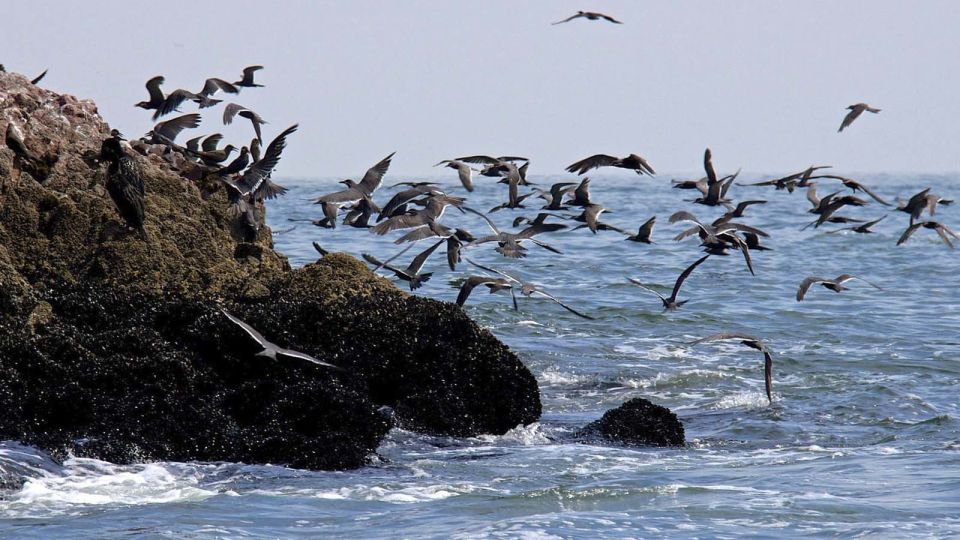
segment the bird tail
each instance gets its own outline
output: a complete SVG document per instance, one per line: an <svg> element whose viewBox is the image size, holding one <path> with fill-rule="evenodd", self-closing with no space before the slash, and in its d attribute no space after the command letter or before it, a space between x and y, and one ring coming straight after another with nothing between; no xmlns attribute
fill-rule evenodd
<svg viewBox="0 0 960 540"><path fill-rule="evenodd" d="M867 107L866 110L872 113L877 113L881 112L882 109L870 107Z"/></svg>
<svg viewBox="0 0 960 540"><path fill-rule="evenodd" d="M415 290L421 287L425 283L432 277L432 273L425 273L418 275L420 276L410 281L410 289Z"/></svg>

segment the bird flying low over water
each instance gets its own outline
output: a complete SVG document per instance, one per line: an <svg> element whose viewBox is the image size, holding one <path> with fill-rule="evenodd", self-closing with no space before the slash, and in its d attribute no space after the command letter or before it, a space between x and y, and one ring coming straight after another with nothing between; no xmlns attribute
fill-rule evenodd
<svg viewBox="0 0 960 540"><path fill-rule="evenodd" d="M653 243L651 236L656 220L656 216L653 216L640 226L637 234L628 236L626 240L651 244Z"/></svg>
<svg viewBox="0 0 960 540"><path fill-rule="evenodd" d="M636 154L631 154L624 158L618 158L613 156L602 154L597 154L574 163L565 169L569 172L581 175L592 169L603 167L613 167L633 170L639 175L645 174L649 176L655 175L655 172L646 159Z"/></svg>
<svg viewBox="0 0 960 540"><path fill-rule="evenodd" d="M871 221L858 225L850 227L846 227L830 231L826 234L833 234L838 233L849 230L856 233L867 234L875 232L870 229L888 216L885 215L875 220Z"/></svg>
<svg viewBox="0 0 960 540"><path fill-rule="evenodd" d="M612 23L618 24L622 24L622 22L617 20L610 16L599 12L578 11L576 14L565 19L552 23L552 25L556 25L569 22L579 18L584 18L591 21L600 20L605 20Z"/></svg>
<svg viewBox="0 0 960 540"><path fill-rule="evenodd" d="M281 347L271 342L250 325L223 309L220 311L233 323L240 328L263 349L254 355L277 360L289 358L300 360L304 360L318 365L342 371L343 369L338 366L319 360L305 353Z"/></svg>
<svg viewBox="0 0 960 540"><path fill-rule="evenodd" d="M744 345L762 352L764 356L764 376L766 396L768 397L768 401L772 403L772 356L769 350L760 339L740 333L718 333L693 341L688 344L694 345L706 342L726 340L739 340Z"/></svg>
<svg viewBox="0 0 960 540"><path fill-rule="evenodd" d="M444 160L433 166L445 165L445 167L457 170L459 178L464 188L469 192L473 192L472 174L473 170L468 164L457 160Z"/></svg>
<svg viewBox="0 0 960 540"><path fill-rule="evenodd" d="M670 297L666 298L658 292L649 288L638 280L631 278L627 278L630 282L646 291L654 294L660 298L665 310L674 310L684 305L689 300L678 301L677 298L680 290L684 282L698 265L703 263L710 255L709 254L700 258L684 270L677 279L674 286Z"/></svg>
<svg viewBox="0 0 960 540"><path fill-rule="evenodd" d="M550 294L540 289L534 284L520 280L504 272L488 267L479 264L469 259L466 259L472 264L486 271L497 274L510 281L518 286L521 294L528 297L535 294L549 299L575 315L588 320L595 320L594 317L584 314L572 308ZM514 308L518 309L515 301Z"/></svg>
<svg viewBox="0 0 960 540"><path fill-rule="evenodd" d="M384 268L392 272L400 279L408 282L411 291L418 289L431 278L432 272L421 273L421 270L426 261L441 244L445 243L445 239L441 239L430 247L416 256L404 270L388 264L394 259L405 252L413 246L412 244L393 257L384 262L380 262L376 257L367 253L362 253L362 257L377 268L375 269Z"/></svg>
<svg viewBox="0 0 960 540"><path fill-rule="evenodd" d="M811 286L818 283L822 285L823 287L838 293L845 289L842 283L855 279L864 282L882 291L881 287L859 277L848 274L843 274L833 279L829 279L812 276L805 278L799 286L796 296L797 302L802 301Z"/></svg>
<svg viewBox="0 0 960 540"><path fill-rule="evenodd" d="M490 218L481 212L465 206L464 210L475 214L484 219L494 234L478 238L465 245L466 249L483 243L498 242L497 252L508 258L524 258L528 250L520 243L527 240L547 250L559 254L563 252L549 245L532 237L545 232L552 232L567 228L566 224L544 223L549 214L540 213L530 226L518 233L512 233L500 231Z"/></svg>
<svg viewBox="0 0 960 540"><path fill-rule="evenodd" d="M469 276L466 281L462 284L455 303L459 306L463 306L475 287L482 285L488 287L490 294L503 290L510 290L513 297L514 308L518 309L512 283L506 279L487 276Z"/></svg>
<svg viewBox="0 0 960 540"><path fill-rule="evenodd" d="M850 112L846 114L838 131L841 132L848 127L865 111L873 113L877 113L881 112L881 109L872 107L865 103L861 102L847 107Z"/></svg>
<svg viewBox="0 0 960 540"><path fill-rule="evenodd" d="M945 225L934 221L915 222L909 226L901 236L897 242L898 246L906 242L918 229L923 228L933 230L937 233L947 246L953 250L954 246L950 238L960 239L960 236Z"/></svg>

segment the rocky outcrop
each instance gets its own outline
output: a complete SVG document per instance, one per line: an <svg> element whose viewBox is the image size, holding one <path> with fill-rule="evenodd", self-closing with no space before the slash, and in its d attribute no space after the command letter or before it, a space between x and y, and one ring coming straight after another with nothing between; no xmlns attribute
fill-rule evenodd
<svg viewBox="0 0 960 540"><path fill-rule="evenodd" d="M675 414L665 407L654 404L644 398L634 398L620 406L607 412L598 420L589 424L577 434L577 438L584 440L593 440L600 439L635 446L681 446L685 444L683 425Z"/></svg>
<svg viewBox="0 0 960 540"><path fill-rule="evenodd" d="M173 171L160 154L136 155L146 174L146 241L127 229L104 189L104 170L89 167L83 156L97 151L110 130L91 103L37 88L21 75L0 72L0 133L11 120L19 126L29 149L60 155L42 182L20 169L11 151L0 147L0 408L0 437L24 441L49 450L73 449L80 454L122 462L163 459L268 462L323 469L357 467L373 451L391 424L377 409L391 406L393 420L409 429L456 437L500 432L539 419L540 402L535 380L514 354L452 305L407 295L348 256L335 254L307 267L291 270L284 256L274 251L268 227L253 244L238 231L218 182L190 181ZM346 368L344 372L255 357L256 347L218 312L221 305L252 324L273 341Z"/></svg>

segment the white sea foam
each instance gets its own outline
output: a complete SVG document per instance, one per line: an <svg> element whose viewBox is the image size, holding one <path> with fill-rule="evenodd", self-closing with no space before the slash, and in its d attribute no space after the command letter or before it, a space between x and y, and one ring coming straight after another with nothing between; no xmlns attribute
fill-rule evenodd
<svg viewBox="0 0 960 540"><path fill-rule="evenodd" d="M494 435L481 435L475 438L483 442L491 444L518 444L524 446L528 446L549 444L553 442L547 434L545 434L541 424L537 422L525 426L521 424L500 436Z"/></svg>
<svg viewBox="0 0 960 540"><path fill-rule="evenodd" d="M171 465L157 463L131 466L120 466L92 459L71 458L64 463L65 469L63 475L48 474L39 478L28 479L20 490L0 503L0 513L24 517L80 513L84 507L108 505L137 505L201 500L217 495L222 492L198 487L200 475L171 469Z"/></svg>

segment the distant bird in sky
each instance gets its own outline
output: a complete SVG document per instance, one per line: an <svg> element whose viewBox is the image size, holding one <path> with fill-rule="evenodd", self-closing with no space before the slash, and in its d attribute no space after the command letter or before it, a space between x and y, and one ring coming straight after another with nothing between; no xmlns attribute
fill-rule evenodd
<svg viewBox="0 0 960 540"><path fill-rule="evenodd" d="M769 350L760 339L740 333L718 333L690 342L691 345L712 341L729 340L738 340L744 345L762 352L764 356L764 375L766 396L768 397L768 401L772 403L772 356Z"/></svg>
<svg viewBox="0 0 960 540"><path fill-rule="evenodd" d="M461 161L455 160L443 160L434 166L444 165L446 167L457 170L459 178L464 188L469 192L473 192L474 189L472 181L472 175L473 169L467 164Z"/></svg>
<svg viewBox="0 0 960 540"><path fill-rule="evenodd" d="M806 278L801 282L796 295L796 299L798 302L803 300L809 289L814 284L820 283L823 287L838 293L845 289L842 283L855 279L866 283L882 291L880 287L864 279L848 274L843 274L833 279L829 279L812 276Z"/></svg>
<svg viewBox="0 0 960 540"><path fill-rule="evenodd" d="M841 132L848 127L865 111L873 113L877 113L881 112L881 109L872 107L865 103L859 103L846 107L850 112L846 114L838 131Z"/></svg>
<svg viewBox="0 0 960 540"><path fill-rule="evenodd" d="M554 25L566 23L579 18L585 18L588 20L593 21L602 19L616 24L621 24L623 23L608 15L602 13L596 12L579 11L574 15L563 20L552 23Z"/></svg>
<svg viewBox="0 0 960 540"><path fill-rule="evenodd" d="M235 116L239 115L250 120L255 131L257 139L262 145L262 135L260 126L267 123L255 112L243 106L234 103L230 103L225 107L223 115L223 122L225 126L231 124Z"/></svg>
<svg viewBox="0 0 960 540"><path fill-rule="evenodd" d="M221 312L232 322L239 327L263 349L254 355L269 358L275 360L290 358L307 361L321 366L331 368L337 370L343 370L340 367L317 359L305 353L281 347L271 342L250 325L225 310L221 309Z"/></svg>
<svg viewBox="0 0 960 540"><path fill-rule="evenodd" d="M660 298L665 310L673 310L678 308L688 302L688 300L678 301L677 298L680 290L684 282L698 265L703 263L710 255L708 254L699 259L684 270L677 279L674 286L670 297L666 298L658 292L649 288L638 280L631 278L626 278L632 283L646 291L654 294Z"/></svg>
<svg viewBox="0 0 960 540"><path fill-rule="evenodd" d="M232 84L237 87L263 87L263 85L254 82L254 73L264 68L263 66L257 65L245 67L242 71L243 74L241 80L233 83Z"/></svg>
<svg viewBox="0 0 960 540"><path fill-rule="evenodd" d="M481 265L469 259L467 259L471 264L489 272L498 274L519 286L521 294L528 297L535 294L549 299L556 303L568 311L582 318L594 321L594 317L582 313L569 306L550 294L540 289L532 283L523 281L501 271ZM517 308L516 301L513 305Z"/></svg>
<svg viewBox="0 0 960 540"><path fill-rule="evenodd" d="M647 160L636 154L631 154L624 158L618 158L613 156L602 154L597 154L574 163L565 169L569 172L581 175L592 169L602 167L613 167L633 170L639 175L648 174L646 175L653 176L655 172Z"/></svg>

